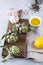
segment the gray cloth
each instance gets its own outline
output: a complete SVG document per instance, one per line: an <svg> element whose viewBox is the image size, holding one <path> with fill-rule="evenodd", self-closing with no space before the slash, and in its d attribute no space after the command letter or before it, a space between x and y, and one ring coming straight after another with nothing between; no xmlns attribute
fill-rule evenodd
<svg viewBox="0 0 43 65"><path fill-rule="evenodd" d="M38 37L43 36L43 26L41 26L37 28L36 31L29 31L27 34L27 58L32 58L36 60L34 61L38 60L38 62L43 62L43 49L38 49L34 48L33 44L35 39Z"/></svg>

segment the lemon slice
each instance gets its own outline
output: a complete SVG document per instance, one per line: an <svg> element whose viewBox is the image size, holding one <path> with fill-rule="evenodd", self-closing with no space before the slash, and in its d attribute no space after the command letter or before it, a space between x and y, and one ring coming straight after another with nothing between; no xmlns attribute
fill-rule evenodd
<svg viewBox="0 0 43 65"><path fill-rule="evenodd" d="M41 37L37 38L34 42L34 45L36 48L43 49L43 37Z"/></svg>

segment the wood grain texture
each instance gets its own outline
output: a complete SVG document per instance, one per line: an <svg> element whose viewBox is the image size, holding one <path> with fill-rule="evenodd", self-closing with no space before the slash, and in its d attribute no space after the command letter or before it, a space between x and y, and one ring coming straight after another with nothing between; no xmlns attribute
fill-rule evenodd
<svg viewBox="0 0 43 65"><path fill-rule="evenodd" d="M15 56L13 57L25 58L26 57L27 49L26 36L26 34L19 34L18 37L19 38L17 42L15 44L15 41L12 45L11 43L6 43L6 41L4 42L4 46L7 46L9 48L15 45L19 47L20 49L20 54L19 52L18 56L13 55ZM4 57L6 57L8 54L6 50L4 49L3 48L2 55ZM28 19L20 19L19 22L24 23L22 22L28 23ZM7 31L12 28L13 25L9 22L8 25Z"/></svg>

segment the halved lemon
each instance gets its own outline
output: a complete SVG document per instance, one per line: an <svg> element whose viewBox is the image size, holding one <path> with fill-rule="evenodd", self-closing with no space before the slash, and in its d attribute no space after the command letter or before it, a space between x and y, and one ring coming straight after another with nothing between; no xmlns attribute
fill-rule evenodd
<svg viewBox="0 0 43 65"><path fill-rule="evenodd" d="M34 45L36 48L43 49L43 37L38 37L40 38L36 38L35 42L34 40Z"/></svg>

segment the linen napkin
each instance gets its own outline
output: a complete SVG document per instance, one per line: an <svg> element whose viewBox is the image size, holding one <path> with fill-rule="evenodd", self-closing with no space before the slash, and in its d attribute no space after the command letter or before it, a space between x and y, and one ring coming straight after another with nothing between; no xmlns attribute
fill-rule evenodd
<svg viewBox="0 0 43 65"><path fill-rule="evenodd" d="M43 36L43 26L38 27L35 31L31 31L27 33L27 58L32 58L36 61L39 62L43 62L43 49L40 49L34 48L33 44L35 39L38 37Z"/></svg>

